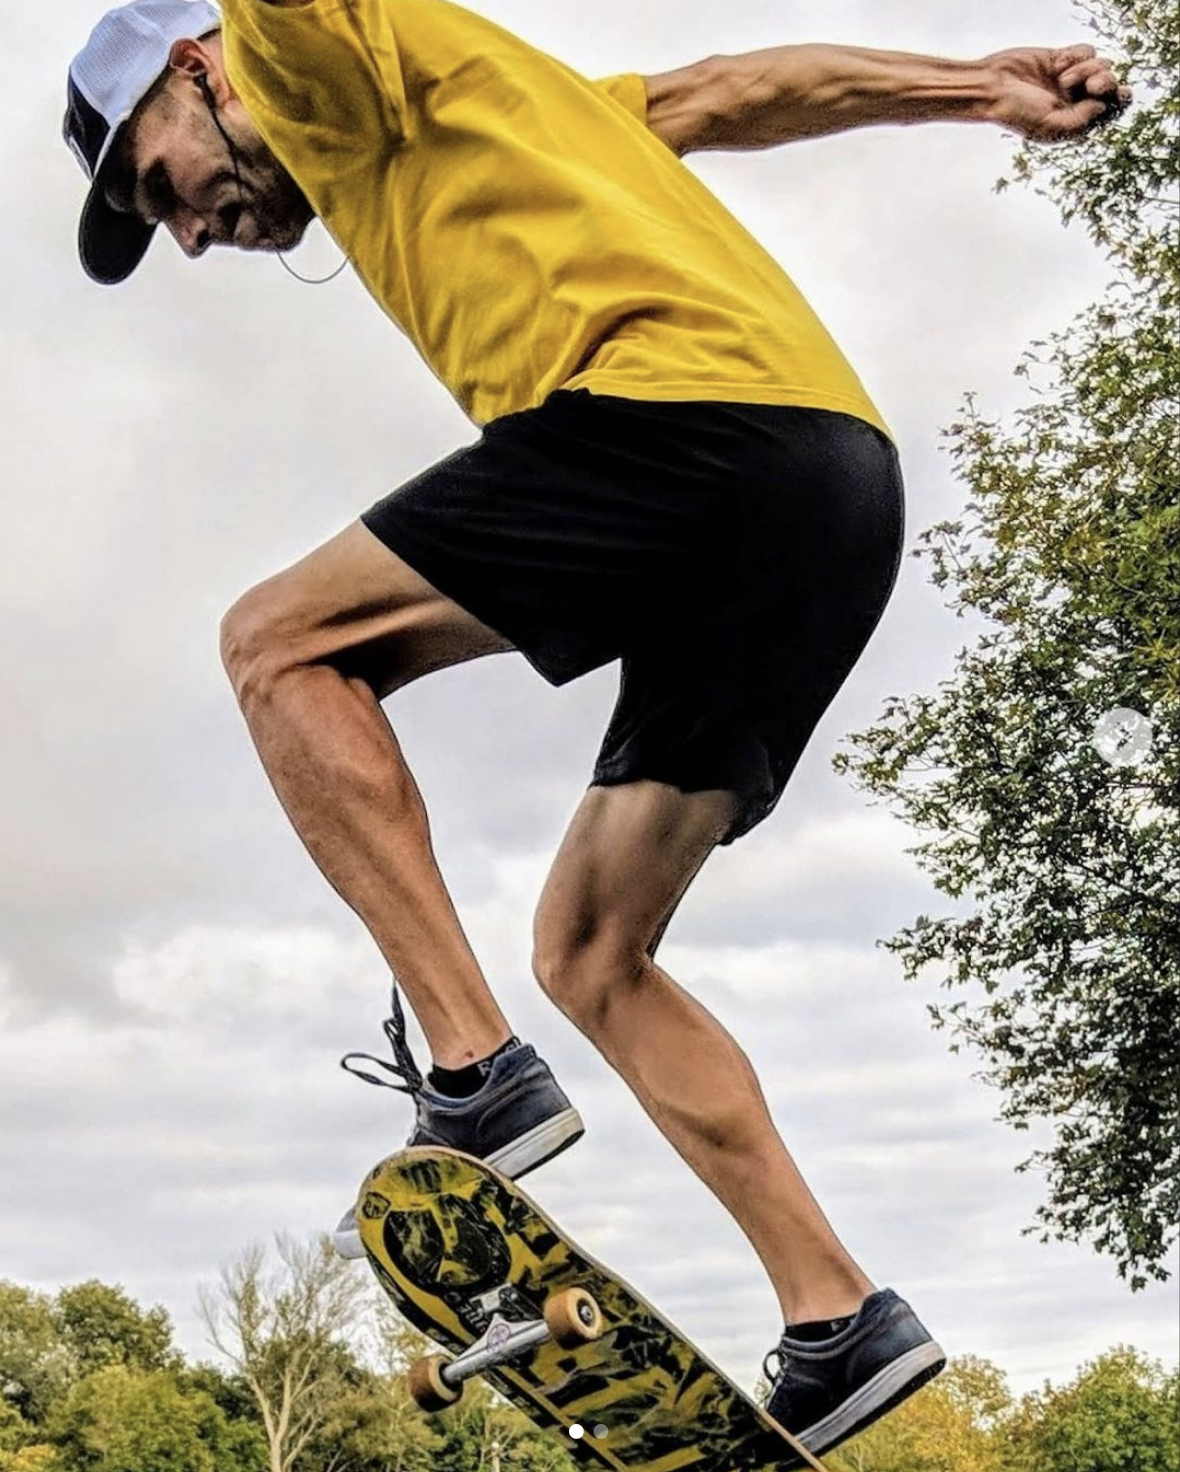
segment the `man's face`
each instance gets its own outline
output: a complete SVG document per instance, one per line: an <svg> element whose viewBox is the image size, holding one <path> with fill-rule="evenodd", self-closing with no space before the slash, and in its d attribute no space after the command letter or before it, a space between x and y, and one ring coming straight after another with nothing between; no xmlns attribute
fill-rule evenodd
<svg viewBox="0 0 1180 1472"><path fill-rule="evenodd" d="M188 256L197 257L211 245L229 245L246 250L288 250L300 241L314 214L305 196L261 138L226 78L216 37L202 42L178 42L165 85L147 100L129 125L122 170L116 170L107 194L114 207L167 227ZM228 145L215 121L209 102L229 139Z"/></svg>

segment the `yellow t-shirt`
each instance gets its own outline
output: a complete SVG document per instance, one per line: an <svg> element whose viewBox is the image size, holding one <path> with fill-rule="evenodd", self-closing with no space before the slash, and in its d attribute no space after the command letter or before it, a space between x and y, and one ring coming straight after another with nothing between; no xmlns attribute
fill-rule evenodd
<svg viewBox="0 0 1180 1472"><path fill-rule="evenodd" d="M230 79L266 142L293 176L376 300L413 341L428 364L477 423L538 405L556 388L577 388L642 400L699 399L808 406L844 411L888 430L847 360L786 274L679 159L646 128L643 79L631 75L596 84L483 18L445 0L313 0L295 8L252 0L223 0L225 54Z"/></svg>

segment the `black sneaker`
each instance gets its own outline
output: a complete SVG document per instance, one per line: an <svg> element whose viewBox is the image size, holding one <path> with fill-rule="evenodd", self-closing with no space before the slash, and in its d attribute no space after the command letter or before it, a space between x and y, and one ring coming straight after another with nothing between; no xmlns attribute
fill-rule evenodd
<svg viewBox="0 0 1180 1472"><path fill-rule="evenodd" d="M584 1133L583 1121L532 1046L523 1043L495 1057L483 1086L473 1096L457 1099L437 1093L421 1075L406 1040L404 1016L396 989L393 994L393 1015L383 1025L393 1053L393 1063L362 1054L347 1054L341 1065L365 1081L408 1094L414 1100L418 1119L406 1147L435 1145L458 1150L479 1158L512 1179L523 1177L574 1144ZM337 1253L349 1259L365 1256L352 1206L332 1234ZM351 1066L356 1058L373 1064L390 1077L379 1077Z"/></svg>
<svg viewBox="0 0 1180 1472"><path fill-rule="evenodd" d="M946 1364L945 1355L906 1302L889 1288L871 1294L848 1325L829 1339L792 1339L789 1326L777 1348L764 1360L764 1372L773 1383L766 1410L812 1452L821 1455L867 1427L936 1376Z"/></svg>

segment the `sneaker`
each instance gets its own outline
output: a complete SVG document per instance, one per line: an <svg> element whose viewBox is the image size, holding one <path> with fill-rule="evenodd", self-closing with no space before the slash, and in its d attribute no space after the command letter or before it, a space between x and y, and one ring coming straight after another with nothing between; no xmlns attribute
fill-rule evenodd
<svg viewBox="0 0 1180 1472"><path fill-rule="evenodd" d="M946 1364L945 1354L906 1303L889 1288L870 1295L850 1323L829 1339L793 1339L789 1326L778 1346L764 1361L764 1372L773 1384L766 1411L813 1452L821 1455L867 1427L936 1376Z"/></svg>
<svg viewBox="0 0 1180 1472"><path fill-rule="evenodd" d="M404 1016L396 989L393 994L393 1015L383 1025L393 1053L393 1063L355 1052L341 1060L344 1068L363 1080L407 1094L414 1100L418 1119L406 1147L441 1146L475 1156L512 1179L523 1177L574 1144L584 1134L584 1122L531 1044L521 1044L495 1058L483 1086L471 1097L457 1099L438 1093L420 1073L405 1037ZM344 1214L333 1235L333 1245L342 1258L359 1258L365 1256L353 1206ZM351 1066L358 1059L373 1064L388 1076L383 1078Z"/></svg>

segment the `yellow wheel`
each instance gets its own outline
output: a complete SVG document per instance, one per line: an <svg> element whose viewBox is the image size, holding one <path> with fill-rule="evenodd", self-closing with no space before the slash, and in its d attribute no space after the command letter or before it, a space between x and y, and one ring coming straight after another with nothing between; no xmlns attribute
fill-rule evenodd
<svg viewBox="0 0 1180 1472"><path fill-rule="evenodd" d="M454 1405L461 1399L464 1387L462 1383L452 1388L443 1381L441 1371L451 1361L441 1357L419 1359L411 1365L407 1377L407 1387L412 1400L424 1412L435 1413Z"/></svg>
<svg viewBox="0 0 1180 1472"><path fill-rule="evenodd" d="M605 1320L595 1298L583 1288L570 1288L556 1294L547 1301L544 1308L545 1321L556 1343L562 1348L573 1349L599 1339L605 1331Z"/></svg>

